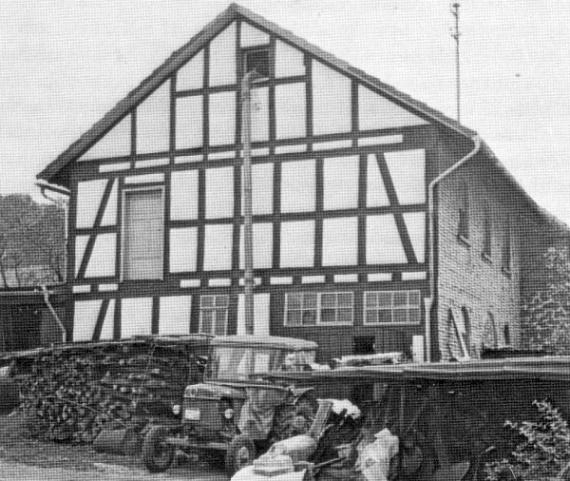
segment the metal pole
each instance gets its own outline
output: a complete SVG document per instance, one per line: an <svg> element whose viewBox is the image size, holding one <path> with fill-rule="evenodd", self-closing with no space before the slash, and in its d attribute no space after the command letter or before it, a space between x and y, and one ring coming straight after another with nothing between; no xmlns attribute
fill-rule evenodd
<svg viewBox="0 0 570 481"><path fill-rule="evenodd" d="M456 2L452 6L451 12L455 18L455 29L451 36L455 39L456 45L456 93L457 115L457 121L460 122L460 113L461 115L460 106L460 51L459 47L460 45L459 40L460 36L459 27L459 12L460 4Z"/></svg>
<svg viewBox="0 0 570 481"><path fill-rule="evenodd" d="M243 78L241 84L242 116L243 185L243 188L244 238L244 280L245 290L244 295L245 299L245 326L246 334L250 335L254 335L254 306L253 289L254 285L253 272L253 245L252 222L252 184L251 161L251 80L257 72L253 71L247 73Z"/></svg>

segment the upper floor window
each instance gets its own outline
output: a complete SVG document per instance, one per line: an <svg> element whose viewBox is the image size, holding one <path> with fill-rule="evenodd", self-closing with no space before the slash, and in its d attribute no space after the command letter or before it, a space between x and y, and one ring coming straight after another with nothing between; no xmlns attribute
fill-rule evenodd
<svg viewBox="0 0 570 481"><path fill-rule="evenodd" d="M490 259L492 254L492 220L491 211L489 205L485 205L484 212L484 216L483 223L484 221L483 230L483 248L482 252L484 256Z"/></svg>
<svg viewBox="0 0 570 481"><path fill-rule="evenodd" d="M511 227L511 223L509 218L506 219L505 226L504 237L502 249L502 265L503 269L510 272L511 268L512 246Z"/></svg>
<svg viewBox="0 0 570 481"><path fill-rule="evenodd" d="M460 194L459 215L458 232L458 236L463 239L469 239L469 194L468 185L464 182L460 187Z"/></svg>
<svg viewBox="0 0 570 481"><path fill-rule="evenodd" d="M229 302L229 295L202 295L200 298L200 307L199 332L204 334L219 335L226 335L227 333Z"/></svg>
<svg viewBox="0 0 570 481"><path fill-rule="evenodd" d="M305 326L324 325L353 324L353 292L305 292L303 293L290 293L286 295L285 321L285 325L290 327Z"/></svg>
<svg viewBox="0 0 570 481"><path fill-rule="evenodd" d="M364 297L364 324L386 324L417 323L421 321L420 300L420 290L411 290L409 291L385 291L365 292Z"/></svg>
<svg viewBox="0 0 570 481"><path fill-rule="evenodd" d="M244 66L245 74L254 70L262 77L267 78L270 76L269 59L269 48L265 47L266 48L257 48L244 51Z"/></svg>
<svg viewBox="0 0 570 481"><path fill-rule="evenodd" d="M486 321L484 327L483 335L483 339L482 343L484 347L489 348L496 348L498 345L496 324L492 313L488 311Z"/></svg>
<svg viewBox="0 0 570 481"><path fill-rule="evenodd" d="M163 271L164 195L162 187L131 190L124 191L124 208L122 240L122 278L125 280L162 279Z"/></svg>

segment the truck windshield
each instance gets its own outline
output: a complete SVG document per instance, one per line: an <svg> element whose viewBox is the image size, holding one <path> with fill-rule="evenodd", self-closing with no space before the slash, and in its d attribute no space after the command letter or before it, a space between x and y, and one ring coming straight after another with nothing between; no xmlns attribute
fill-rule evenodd
<svg viewBox="0 0 570 481"><path fill-rule="evenodd" d="M279 370L292 370L301 364L305 365L314 362L315 351L290 351L274 348L244 347L236 347L220 346L212 349L205 376L209 380L244 381L270 371Z"/></svg>

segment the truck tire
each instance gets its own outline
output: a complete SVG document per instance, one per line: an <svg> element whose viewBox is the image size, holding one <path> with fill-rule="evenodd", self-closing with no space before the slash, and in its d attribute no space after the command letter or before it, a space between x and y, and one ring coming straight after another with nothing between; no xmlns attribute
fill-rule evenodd
<svg viewBox="0 0 570 481"><path fill-rule="evenodd" d="M162 426L153 426L145 437L142 448L142 458L145 465L149 471L154 473L166 471L172 463L175 452L175 446L164 443L169 434L169 429Z"/></svg>
<svg viewBox="0 0 570 481"><path fill-rule="evenodd" d="M233 438L231 442L229 443L225 461L226 471L230 477L244 467L252 463L256 456L256 448L254 443L250 437L244 434L240 434Z"/></svg>

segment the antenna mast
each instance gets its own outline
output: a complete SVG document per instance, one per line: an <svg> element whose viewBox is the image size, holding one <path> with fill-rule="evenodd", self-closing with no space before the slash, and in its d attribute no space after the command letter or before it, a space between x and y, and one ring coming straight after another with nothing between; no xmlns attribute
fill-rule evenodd
<svg viewBox="0 0 570 481"><path fill-rule="evenodd" d="M461 34L459 30L459 11L460 5L457 1L451 5L451 12L455 19L455 27L451 34L452 38L455 40L456 46L456 99L457 117L457 121L460 122L460 115L461 111L460 100L461 87L460 82L460 38Z"/></svg>

